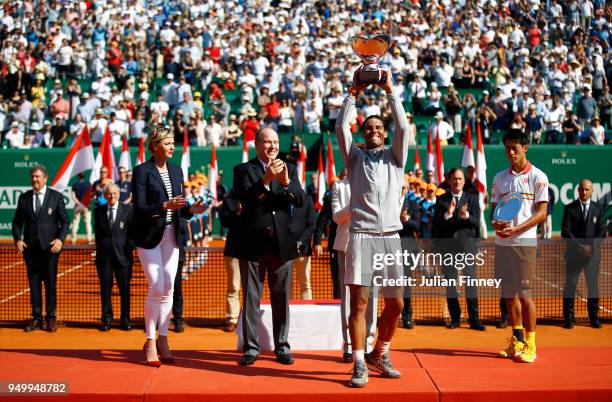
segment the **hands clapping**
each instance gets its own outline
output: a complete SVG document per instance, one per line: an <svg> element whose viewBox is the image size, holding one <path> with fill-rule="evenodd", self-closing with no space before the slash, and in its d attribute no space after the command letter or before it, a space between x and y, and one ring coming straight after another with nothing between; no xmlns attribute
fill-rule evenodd
<svg viewBox="0 0 612 402"><path fill-rule="evenodd" d="M264 178L264 184L269 185L273 180L277 180L283 186L288 186L290 182L287 164L279 159L275 159L269 163L266 167Z"/></svg>
<svg viewBox="0 0 612 402"><path fill-rule="evenodd" d="M469 207L467 203L465 203L460 209L459 215L460 219L466 220L469 216L468 211L468 207Z"/></svg>

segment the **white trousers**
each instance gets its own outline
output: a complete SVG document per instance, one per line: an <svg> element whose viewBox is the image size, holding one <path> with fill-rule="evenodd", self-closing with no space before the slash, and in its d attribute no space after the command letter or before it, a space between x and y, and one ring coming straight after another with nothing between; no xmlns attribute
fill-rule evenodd
<svg viewBox="0 0 612 402"><path fill-rule="evenodd" d="M158 246L151 249L138 248L138 254L148 285L148 291L144 309L144 316L147 339L156 339L156 327L160 336L167 336L173 300L174 281L178 267L179 249L176 242L175 231L171 224L165 227L163 238Z"/></svg>

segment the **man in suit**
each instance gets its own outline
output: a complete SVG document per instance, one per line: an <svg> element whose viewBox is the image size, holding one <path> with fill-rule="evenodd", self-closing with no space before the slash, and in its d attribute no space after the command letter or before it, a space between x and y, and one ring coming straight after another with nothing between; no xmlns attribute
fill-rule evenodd
<svg viewBox="0 0 612 402"><path fill-rule="evenodd" d="M480 209L478 198L464 190L465 178L464 172L459 168L452 168L448 175L449 179L450 191L439 197L436 204L433 221L433 235L441 252L454 254L467 253L476 254L476 245L475 240L478 234L480 215ZM446 328L452 329L460 326L461 310L456 286L451 285L446 287L447 302L451 320ZM477 287L466 285L466 298L468 310L470 328L476 330L485 330L478 317ZM444 276L448 279L458 279L458 271L454 265L443 265ZM476 278L474 263L466 265L461 274L472 278Z"/></svg>
<svg viewBox="0 0 612 402"><path fill-rule="evenodd" d="M18 251L23 254L27 269L33 320L25 329L26 333L42 328L42 305L41 282L45 284L47 331L53 332L57 331L56 320L56 287L58 258L69 229L69 221L62 194L47 187L48 175L46 168L42 165L37 165L31 169L31 179L32 189L20 195L12 224L12 233Z"/></svg>
<svg viewBox="0 0 612 402"><path fill-rule="evenodd" d="M300 292L301 300L312 300L312 291L310 277L311 266L310 262L310 258L312 254L312 239L317 217L312 200L307 196L304 205L298 208L292 208L292 221L290 225L290 230L297 239L296 245L298 252L298 256L293 263L293 267L296 271Z"/></svg>
<svg viewBox="0 0 612 402"><path fill-rule="evenodd" d="M574 299L577 285L581 272L584 271L588 293L587 307L590 324L593 328L601 328L602 324L599 320L599 293L598 280L601 255L601 238L605 238L604 215L604 208L598 202L591 200L593 185L589 179L583 179L578 186L579 199L565 206L562 223L562 237L566 239L566 279L563 300L564 328L572 329L574 320Z"/></svg>
<svg viewBox="0 0 612 402"><path fill-rule="evenodd" d="M120 328L127 331L131 330L130 315L130 282L132 274L133 254L133 246L131 238L133 210L131 205L127 205L119 202L120 190L117 185L110 183L104 187L104 196L108 203L96 207L94 211L94 223L96 246L96 268L100 282L102 309L102 324L99 329L104 332L109 331L113 317L113 311L111 301L111 295L113 284L113 273L116 279L120 294L121 304Z"/></svg>
<svg viewBox="0 0 612 402"><path fill-rule="evenodd" d="M405 197L402 204L400 218L403 227L399 234L402 239L402 248L406 251L413 253L418 252L416 241L416 234L420 232L421 218L420 205L407 197ZM409 285L404 288L404 306L402 312L402 323L404 328L411 330L414 326L412 319L411 290ZM404 275L410 276L415 267L410 267L404 266Z"/></svg>
<svg viewBox="0 0 612 402"><path fill-rule="evenodd" d="M258 336L260 300L264 279L267 272L272 306L273 324L273 332L276 360L283 364L293 364L293 359L288 341L289 317L289 287L291 275L291 261L297 257L296 236L291 231L291 208L304 205L305 195L299 183L295 166L288 164L277 158L279 150L278 134L270 128L264 128L257 132L255 142L257 157L234 168L234 180L233 187L242 206L241 225L249 241L244 248L244 259L240 261L240 270L243 288L243 326L244 352L240 365L252 365L257 359L260 352Z"/></svg>

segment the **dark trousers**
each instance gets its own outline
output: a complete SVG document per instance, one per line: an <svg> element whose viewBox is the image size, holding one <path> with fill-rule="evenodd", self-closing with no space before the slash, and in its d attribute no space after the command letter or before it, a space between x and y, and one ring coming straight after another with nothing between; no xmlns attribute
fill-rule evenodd
<svg viewBox="0 0 612 402"><path fill-rule="evenodd" d="M46 320L56 319L56 292L58 265L59 254L55 254L50 251L50 247L44 250L37 244L25 248L24 253L24 258L27 269L28 278L30 290L30 300L32 308L32 317L36 320L42 320L42 283L44 283L46 300Z"/></svg>
<svg viewBox="0 0 612 402"><path fill-rule="evenodd" d="M97 271L100 282L102 310L102 322L110 324L113 319L113 311L111 299L113 284L113 274L116 280L120 295L121 308L120 319L121 323L129 323L130 319L130 284L132 273L132 266L122 266L111 251L111 256L107 261L106 266L97 266Z"/></svg>
<svg viewBox="0 0 612 402"><path fill-rule="evenodd" d="M581 272L584 271L587 289L587 307L589 319L593 321L597 320L599 316L599 289L598 282L600 261L591 261L585 265L581 266L577 266L573 264L567 264L566 269L565 287L563 294L563 312L565 320L574 320L574 300L577 286Z"/></svg>
<svg viewBox="0 0 612 402"><path fill-rule="evenodd" d="M341 291L343 284L340 283L339 265L338 254L338 250L330 250L330 270L332 279L333 289L333 299L341 299Z"/></svg>
<svg viewBox="0 0 612 402"><path fill-rule="evenodd" d="M245 354L257 356L260 351L258 335L260 319L260 301L266 273L268 277L268 286L270 291L273 326L274 350L277 355L289 352L290 347L288 342L289 318L289 293L292 263L291 261L283 262L275 251L264 251L263 255L256 261L239 260L243 292L242 325L244 345L243 350Z"/></svg>
<svg viewBox="0 0 612 402"><path fill-rule="evenodd" d="M508 321L509 319L508 310L506 302L506 299L502 298L501 297L499 304L501 316L501 321Z"/></svg>
<svg viewBox="0 0 612 402"><path fill-rule="evenodd" d="M452 322L456 322L460 321L461 315L461 310L458 291L456 286L447 286L446 291L447 303ZM468 310L468 315L470 323L478 320L478 311L477 286L466 286L466 302ZM443 266L444 275L446 279L453 279L457 280L460 272L462 276L468 276L472 278L476 278L475 268L473 264L472 266L466 266L463 270L459 271L453 266Z"/></svg>
<svg viewBox="0 0 612 402"><path fill-rule="evenodd" d="M182 283L182 279L183 267L185 259L185 248L181 246L179 253L179 262L174 284L173 300L172 313L173 320L176 324L177 321L182 321L183 317L183 300Z"/></svg>

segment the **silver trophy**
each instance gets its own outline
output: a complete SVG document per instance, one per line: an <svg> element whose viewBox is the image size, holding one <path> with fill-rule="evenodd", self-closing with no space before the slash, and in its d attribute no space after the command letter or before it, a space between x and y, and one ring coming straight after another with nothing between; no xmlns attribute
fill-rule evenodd
<svg viewBox="0 0 612 402"><path fill-rule="evenodd" d="M391 38L389 35L378 35L369 39L357 36L351 37L349 42L353 51L361 60L362 64L357 71L357 79L360 83L368 85L384 82L387 78L386 73L378 63L380 59L384 56L390 46Z"/></svg>

